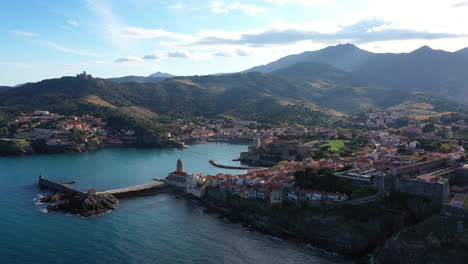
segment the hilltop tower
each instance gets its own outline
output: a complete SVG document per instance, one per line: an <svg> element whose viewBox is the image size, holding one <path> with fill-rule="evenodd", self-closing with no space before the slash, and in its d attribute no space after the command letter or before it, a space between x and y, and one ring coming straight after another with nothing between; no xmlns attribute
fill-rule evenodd
<svg viewBox="0 0 468 264"><path fill-rule="evenodd" d="M183 167L183 162L179 159L178 158L177 165L177 170L175 171L180 172L184 172Z"/></svg>

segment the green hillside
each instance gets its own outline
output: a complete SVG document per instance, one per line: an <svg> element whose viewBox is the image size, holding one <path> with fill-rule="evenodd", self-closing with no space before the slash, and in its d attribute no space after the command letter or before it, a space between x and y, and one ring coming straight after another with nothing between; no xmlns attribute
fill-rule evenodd
<svg viewBox="0 0 468 264"><path fill-rule="evenodd" d="M330 116L357 112L370 108L382 108L399 107L403 109L416 103L430 104L432 113L465 111L465 106L421 93L386 89L367 84L340 70L328 65L311 63L294 65L276 72L280 75L255 72L239 74L180 77L170 78L157 83L118 83L96 78L83 78L67 77L26 84L20 87L0 93L0 109L4 112L22 112L45 109L62 113L84 113L92 112L98 115L115 116L128 121L124 116L136 117L145 120L160 116L170 116L179 118L200 116L211 117L226 115L242 119L252 119L275 125L285 125L298 124L312 126L327 126L331 120Z"/></svg>

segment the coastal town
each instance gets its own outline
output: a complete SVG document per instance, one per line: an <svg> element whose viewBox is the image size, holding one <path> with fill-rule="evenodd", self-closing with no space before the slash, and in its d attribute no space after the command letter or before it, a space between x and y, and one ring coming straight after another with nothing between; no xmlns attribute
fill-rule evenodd
<svg viewBox="0 0 468 264"><path fill-rule="evenodd" d="M20 115L9 121L0 130L0 147L2 154L29 154L33 148L35 152L42 153L80 152L98 149L103 146L116 146L131 145L135 143L136 139L134 130L125 130L113 129L105 120L88 115L61 115L47 111L38 110L31 113L27 113Z"/></svg>
<svg viewBox="0 0 468 264"><path fill-rule="evenodd" d="M450 116L440 120L412 120L398 127L391 126L402 118L398 113L369 112L366 122L352 125L365 126L365 130L308 128L259 128L257 123L248 121L233 122L234 127L228 127L223 120L209 120L203 125L177 125L178 138L200 141L240 138L251 141L248 151L240 154L239 160L254 166L274 166L270 168L253 169L241 174L228 174L206 175L186 173L180 167L166 178L166 182L185 188L186 192L201 199L212 188L245 199L260 199L272 204L287 202L305 202L313 204L320 202L331 205L358 204L377 200L393 192L397 192L426 198L441 207L445 214L466 217L468 205L468 165L465 154L467 123L456 116ZM308 186L309 189L301 188L297 178L300 172L308 171L323 176L323 170L328 170L333 176L349 185L346 193L321 189L317 186ZM285 134L294 139L284 139ZM367 190L363 195L362 188ZM369 120L384 120L375 122Z"/></svg>
<svg viewBox="0 0 468 264"><path fill-rule="evenodd" d="M256 218L254 226L265 232L280 236L290 234L281 232L283 225L277 223L267 228L259 219L265 216L251 212L249 208L272 213L268 219L275 219L275 211L294 210L297 219L302 219L311 210L341 213L347 210L362 210L366 214L369 207L383 208L381 214L388 211L397 212L395 217L404 212L401 208L418 201L424 204L421 210L430 210L430 215L434 214L453 219L466 219L468 215L468 164L465 150L468 142L468 125L462 115L453 114L421 120L404 116L394 112L369 112L335 120L336 125L326 128L298 126L275 127L255 121L224 118L210 119L201 118L185 120L179 119L167 126L164 138L190 148L198 144L214 142L248 145L246 151L238 153L235 159L241 166L233 166L217 162L215 157L206 157L206 166L214 166L227 169L230 173L205 174L194 172L179 159L176 163L175 169L164 178L154 178L155 182L144 185L107 191L97 190L79 191L70 187L73 182L59 183L40 177L39 185L57 192L40 199L50 204L46 207L51 211L62 211L88 217L102 214L118 208L118 199L167 192L199 201L219 214L228 214L233 221ZM43 110L17 115L0 129L1 154L9 154L5 149L5 142L36 148L34 154L90 151L106 147L134 147L139 135L134 129L116 129L109 120L88 115L62 115ZM402 197L397 208L387 205L396 197ZM457 220L458 230L465 230L462 220ZM306 237L305 241L314 241L311 235ZM286 226L292 220L284 220Z"/></svg>

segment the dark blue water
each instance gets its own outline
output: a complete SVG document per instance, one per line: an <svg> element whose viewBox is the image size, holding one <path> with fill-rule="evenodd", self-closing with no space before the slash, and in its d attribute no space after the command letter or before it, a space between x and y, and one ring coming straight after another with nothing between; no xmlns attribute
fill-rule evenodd
<svg viewBox="0 0 468 264"><path fill-rule="evenodd" d="M246 230L238 224L233 224L214 215L206 215L202 213L203 208L193 201L178 199L168 194L122 200L119 208L111 213L98 217L84 218L56 213L45 213L41 211L44 205L36 205L34 199L41 191L36 187L37 177L41 172L47 178L59 181L75 180L77 188L85 190L93 188L100 190L133 186L151 182L153 177L165 177L167 173L174 170L177 159L182 158L186 171L210 174L228 171L212 167L207 160L216 159L219 163L237 165L232 159L238 157L239 153L247 149L246 145L236 145L210 143L192 146L185 150L111 149L107 149L92 153L22 157L0 157L0 263L190 263L346 263L348 260L311 249L300 243L284 241Z"/></svg>

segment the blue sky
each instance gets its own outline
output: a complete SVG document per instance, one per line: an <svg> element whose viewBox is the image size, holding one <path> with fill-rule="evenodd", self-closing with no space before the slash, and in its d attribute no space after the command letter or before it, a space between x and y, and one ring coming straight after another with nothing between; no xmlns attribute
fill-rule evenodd
<svg viewBox="0 0 468 264"><path fill-rule="evenodd" d="M98 77L114 77L128 75L147 75L159 71L180 75L188 75L238 71L269 62L290 54L319 49L331 45L348 42L373 52L408 52L425 44L438 49L454 51L468 46L468 15L468 2L447 0L395 0L391 1L377 0L117 0L17 0L3 2L0 11L0 85L10 85L75 74L84 70Z"/></svg>

